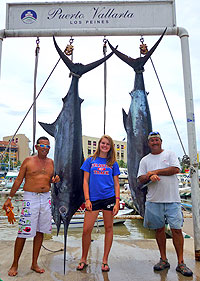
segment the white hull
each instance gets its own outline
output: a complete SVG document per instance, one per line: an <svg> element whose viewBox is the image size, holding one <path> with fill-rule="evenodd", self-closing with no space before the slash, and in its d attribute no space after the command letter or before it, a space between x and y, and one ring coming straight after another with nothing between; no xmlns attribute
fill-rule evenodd
<svg viewBox="0 0 200 281"><path fill-rule="evenodd" d="M80 214L75 214L72 218L70 222L69 226L70 230L72 228L83 228L84 218L84 213ZM132 209L127 209L125 210L119 210L117 217L123 216L123 217L122 219L118 218L114 218L113 223L114 224L124 223L127 220L124 218L125 215L129 215L132 211ZM104 222L102 218L98 218L94 225L95 227L99 227L104 226ZM55 228L57 228L53 220L52 223L52 227ZM63 227L63 224L61 224L61 227Z"/></svg>

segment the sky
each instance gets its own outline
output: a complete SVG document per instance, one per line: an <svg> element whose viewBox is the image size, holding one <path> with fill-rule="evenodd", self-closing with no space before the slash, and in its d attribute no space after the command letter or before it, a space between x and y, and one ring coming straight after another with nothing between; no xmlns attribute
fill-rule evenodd
<svg viewBox="0 0 200 281"><path fill-rule="evenodd" d="M33 84L35 57L36 38L24 38L7 38L3 40L2 49L0 88L1 99L0 104L1 121L0 140L5 136L14 134L33 101ZM187 130L183 76L181 46L179 36L165 36L152 56L153 61L186 151L188 153ZM127 136L123 125L122 114L122 107L128 113L131 100L129 93L133 90L135 73L129 66L113 55L107 62L107 108L106 131L114 140L122 140ZM199 89L200 55L199 48L200 0L176 0L176 18L177 26L186 28L189 34L190 56L196 129L197 150L200 150L200 100ZM103 64L97 68L81 77L79 81L79 95L84 101L81 106L82 120L82 134L88 136L99 137L103 136L104 98L104 81ZM152 66L150 60L145 65L144 79L151 113L153 130L159 131L162 137L164 149L175 151L178 157L183 157L183 151L178 138L168 109ZM62 98L66 95L70 85L69 71L61 60L37 101L37 121L53 123L62 109ZM103 57L103 36L97 37L74 37L74 48L73 61L87 64ZM59 58L54 46L52 38L41 37L37 80L37 93L40 90ZM118 45L118 50L134 58L139 57L140 36L107 36L113 46ZM32 110L18 132L27 136L30 140L30 147L32 147L33 123ZM5 29L6 7L6 0L0 0L0 29ZM50 139L52 149L49 156L53 158L54 148L54 139L50 136L37 123L36 134L36 139L42 135L47 135ZM150 49L159 37L155 36L144 36L144 41ZM62 50L69 42L70 37L56 37L57 42ZM9 1L9 3L19 2L21 1ZM33 0L30 2L39 2Z"/></svg>

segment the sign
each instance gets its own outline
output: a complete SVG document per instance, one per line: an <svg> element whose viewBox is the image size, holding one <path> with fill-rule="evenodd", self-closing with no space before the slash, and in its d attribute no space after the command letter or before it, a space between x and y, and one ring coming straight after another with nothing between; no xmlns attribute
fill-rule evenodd
<svg viewBox="0 0 200 281"><path fill-rule="evenodd" d="M8 3L6 13L6 30L49 30L53 32L53 30L82 29L84 33L88 30L106 28L112 29L145 28L159 28L172 27L176 26L175 13L175 5L174 0L157 0L145 1L142 0L138 1L71 1L67 2L23 3Z"/></svg>

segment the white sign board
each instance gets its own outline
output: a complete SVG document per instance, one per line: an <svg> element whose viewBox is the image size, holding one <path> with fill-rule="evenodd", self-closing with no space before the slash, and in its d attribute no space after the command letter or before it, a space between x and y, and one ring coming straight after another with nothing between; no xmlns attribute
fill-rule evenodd
<svg viewBox="0 0 200 281"><path fill-rule="evenodd" d="M33 3L7 3L6 30L50 30L48 31L67 29L83 29L84 31L91 29L110 28L108 29L127 28L154 28L175 27L176 25L174 0L157 0L145 1L142 0L138 1L81 1Z"/></svg>

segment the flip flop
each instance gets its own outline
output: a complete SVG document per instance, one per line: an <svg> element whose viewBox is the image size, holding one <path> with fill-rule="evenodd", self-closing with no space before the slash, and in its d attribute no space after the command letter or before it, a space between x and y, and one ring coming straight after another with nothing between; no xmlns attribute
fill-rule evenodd
<svg viewBox="0 0 200 281"><path fill-rule="evenodd" d="M76 269L80 271L84 269L89 265L84 262L80 262L78 265L78 267ZM83 264L83 267L79 268L79 266L82 266Z"/></svg>
<svg viewBox="0 0 200 281"><path fill-rule="evenodd" d="M102 269L102 272L109 272L110 270L110 268L107 263L102 263L103 267L105 268L105 266L109 267L107 269Z"/></svg>

